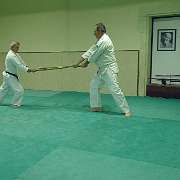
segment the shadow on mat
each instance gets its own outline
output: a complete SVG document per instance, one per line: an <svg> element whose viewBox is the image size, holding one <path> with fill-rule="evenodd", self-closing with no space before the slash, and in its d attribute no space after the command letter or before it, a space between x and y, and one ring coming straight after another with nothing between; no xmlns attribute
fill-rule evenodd
<svg viewBox="0 0 180 180"><path fill-rule="evenodd" d="M37 105L33 104L24 104L26 105L22 105L20 109L29 110L61 110L65 111L63 110L70 111L78 111L83 112L88 111L89 107L87 105L77 106L73 106L69 104L63 105L57 104L49 105L35 104Z"/></svg>
<svg viewBox="0 0 180 180"><path fill-rule="evenodd" d="M111 109L113 108L105 107L104 106L104 110L101 112L91 112L90 109L89 105L76 106L71 104L55 104L51 105L41 104L23 104L21 107L17 108L14 109L26 110L30 110L28 111L35 110L57 110L61 111L61 110L65 111L80 112L96 113L100 114L98 113L109 115L118 115L123 116L123 113L112 110ZM11 105L12 104L1 104L0 106L8 107L13 108Z"/></svg>
<svg viewBox="0 0 180 180"><path fill-rule="evenodd" d="M63 110L77 112L83 112L98 113L110 115L121 115L119 116L124 115L120 112L117 112L110 109L112 108L105 107L103 111L101 112L91 112L90 109L89 105L75 106L76 105L66 104L62 104L64 105L58 104L49 105L41 104L25 104L21 106L20 109L29 110ZM6 106L10 106L8 105L3 105ZM106 110L109 109L111 110Z"/></svg>

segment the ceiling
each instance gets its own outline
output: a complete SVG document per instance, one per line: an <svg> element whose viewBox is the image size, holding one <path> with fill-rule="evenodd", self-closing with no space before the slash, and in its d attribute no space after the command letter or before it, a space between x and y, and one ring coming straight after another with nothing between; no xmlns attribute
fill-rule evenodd
<svg viewBox="0 0 180 180"><path fill-rule="evenodd" d="M120 6L128 4L132 4L144 2L161 1L169 1L167 0L6 0L0 2L0 16L3 16L17 14L31 13L36 12L52 11L59 10L65 10L69 9L74 10L96 8L102 8L116 6Z"/></svg>

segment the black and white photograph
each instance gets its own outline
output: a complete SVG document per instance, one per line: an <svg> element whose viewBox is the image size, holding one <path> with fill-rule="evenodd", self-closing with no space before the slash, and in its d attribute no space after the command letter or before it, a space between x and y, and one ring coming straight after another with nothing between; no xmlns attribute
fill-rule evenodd
<svg viewBox="0 0 180 180"><path fill-rule="evenodd" d="M176 49L176 29L158 29L158 34L157 38L158 36L157 43L157 50L160 51L175 51Z"/></svg>

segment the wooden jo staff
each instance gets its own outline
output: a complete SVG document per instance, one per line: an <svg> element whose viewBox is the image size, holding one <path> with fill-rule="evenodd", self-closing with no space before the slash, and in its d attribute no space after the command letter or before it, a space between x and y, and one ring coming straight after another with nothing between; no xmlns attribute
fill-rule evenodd
<svg viewBox="0 0 180 180"><path fill-rule="evenodd" d="M70 68L74 67L74 65L71 65L67 66L61 66L47 67L40 67L35 70L37 71L42 71L55 70L63 69ZM79 65L78 67L80 67Z"/></svg>

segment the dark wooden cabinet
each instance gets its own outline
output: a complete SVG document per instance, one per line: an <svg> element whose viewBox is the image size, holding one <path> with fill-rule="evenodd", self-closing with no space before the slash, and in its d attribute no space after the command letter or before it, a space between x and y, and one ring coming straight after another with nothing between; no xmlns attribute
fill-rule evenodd
<svg viewBox="0 0 180 180"><path fill-rule="evenodd" d="M180 85L164 85L154 84L150 84L148 85L147 86L146 90L146 94L147 96L156 97L172 98L180 98Z"/></svg>

